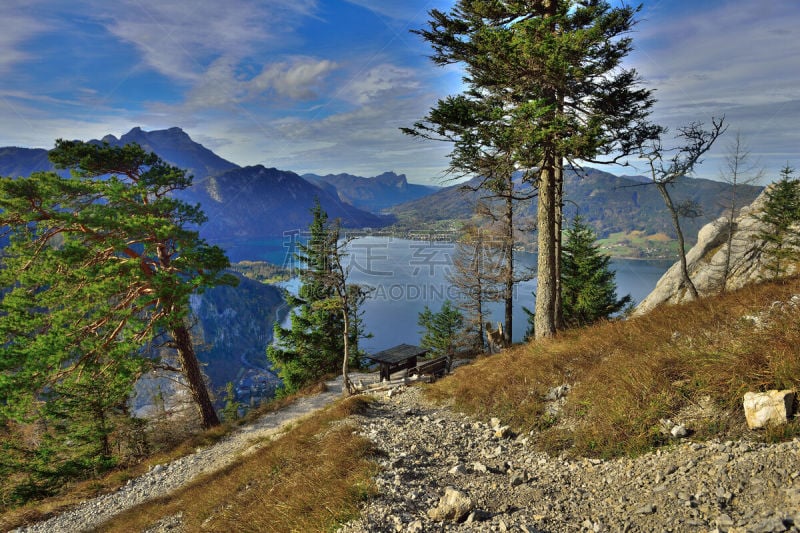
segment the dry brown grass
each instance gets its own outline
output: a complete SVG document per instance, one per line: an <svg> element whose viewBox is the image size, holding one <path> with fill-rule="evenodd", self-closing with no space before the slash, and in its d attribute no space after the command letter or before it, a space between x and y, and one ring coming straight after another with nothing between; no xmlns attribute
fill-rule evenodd
<svg viewBox="0 0 800 533"><path fill-rule="evenodd" d="M369 401L362 397L354 397L336 403L331 407L304 420L279 439L266 443L261 448L222 471L205 476L172 495L137 507L116 518L101 531L114 532L140 531L166 517L181 513L185 531L262 531L299 532L326 531L357 514L359 504L374 491L372 480L376 466L370 459L373 449L370 442L355 434L352 426L340 421L353 413L364 411Z"/></svg>
<svg viewBox="0 0 800 533"><path fill-rule="evenodd" d="M657 309L648 315L625 321L603 323L589 328L565 332L555 339L516 347L501 354L481 359L471 366L460 368L452 378L440 381L430 390L433 397L453 399L457 407L482 417L497 416L522 431L538 428L539 444L551 451L569 449L575 453L604 456L637 453L667 442L659 426L660 418L679 418L683 412L711 403L715 416L693 420L694 436L702 438L723 433L730 435L745 431L741 400L744 391L800 387L800 323L797 312L773 313L760 329L741 317L763 313L776 301L786 302L792 295L800 293L800 278L795 278L747 287L742 290L688 304ZM550 388L564 383L573 385L559 424L545 413L543 397ZM795 423L781 431L786 436L796 434L800 428ZM776 439L774 430L766 436Z"/></svg>
<svg viewBox="0 0 800 533"><path fill-rule="evenodd" d="M4 531L45 519L73 508L85 500L115 491L125 484L128 480L144 474L157 464L163 464L193 453L197 448L210 446L230 433L236 426L248 423L266 414L282 409L302 397L326 391L325 383L321 382L307 387L295 393L266 403L259 407L248 412L244 418L232 424L225 424L203 431L176 430L172 428L169 432L154 428L159 433L158 440L153 447L154 453L135 464L126 464L98 478L67 484L59 495L29 503L21 507L4 509L0 517L0 530Z"/></svg>

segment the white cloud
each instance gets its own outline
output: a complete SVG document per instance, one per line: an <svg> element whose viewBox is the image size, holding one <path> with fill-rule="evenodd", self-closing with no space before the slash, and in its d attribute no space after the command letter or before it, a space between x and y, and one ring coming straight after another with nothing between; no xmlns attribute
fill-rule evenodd
<svg viewBox="0 0 800 533"><path fill-rule="evenodd" d="M344 98L361 104L365 104L375 101L385 101L390 98L418 89L420 85L417 74L414 70L384 63L370 69L364 74L355 74L353 80L342 89Z"/></svg>
<svg viewBox="0 0 800 533"><path fill-rule="evenodd" d="M317 94L316 89L326 75L336 69L338 65L330 60L319 60L312 58L299 58L289 62L275 63L264 68L261 73L248 83L248 89L251 94L258 95L273 90L279 95L298 100L315 98Z"/></svg>
<svg viewBox="0 0 800 533"><path fill-rule="evenodd" d="M788 62L800 55L800 42L797 25L800 10L795 0L778 0L773 2L730 2L701 14L695 14L666 22L661 18L646 20L640 25L641 35L635 35L637 45L645 51L634 55L637 67L651 86L658 87L657 97L664 108L678 108L699 103L704 108L731 105L757 105L797 99L800 95L796 69Z"/></svg>
<svg viewBox="0 0 800 533"><path fill-rule="evenodd" d="M249 77L239 73L235 60L228 58L221 58L213 62L206 71L197 81L194 88L190 91L183 107L191 109L225 108L276 96L292 100L304 100L316 97L327 75L337 68L337 64L329 60L306 57L298 57L287 61L265 65L259 74Z"/></svg>

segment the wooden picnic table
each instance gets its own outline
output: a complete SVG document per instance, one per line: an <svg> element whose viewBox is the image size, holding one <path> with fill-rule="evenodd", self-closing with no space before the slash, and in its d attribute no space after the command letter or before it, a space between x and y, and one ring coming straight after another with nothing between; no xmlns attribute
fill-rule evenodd
<svg viewBox="0 0 800 533"><path fill-rule="evenodd" d="M401 344L396 346L371 355L365 356L380 365L380 381L390 380L390 375L398 370L415 368L417 364L417 358L426 355L428 350L413 345L405 344Z"/></svg>

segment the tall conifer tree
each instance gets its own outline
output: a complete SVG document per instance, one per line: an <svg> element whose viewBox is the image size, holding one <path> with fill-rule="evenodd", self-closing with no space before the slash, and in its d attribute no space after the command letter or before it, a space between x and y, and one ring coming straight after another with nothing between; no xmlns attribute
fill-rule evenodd
<svg viewBox="0 0 800 533"><path fill-rule="evenodd" d="M440 65L457 64L464 67L467 90L462 96L439 101L423 122L410 129L457 142L451 161L460 166L459 159L481 156L485 150L507 154L514 167L525 171L525 179L538 188L538 286L536 304L536 337L552 336L558 326L561 213L564 161L612 162L630 153L645 140L656 136L661 129L646 122L653 101L649 91L641 88L635 70L622 68L622 62L632 49L631 31L637 9L629 6L612 8L608 2L596 0L560 0L488 1L460 0L449 13L432 10L428 29L417 31L434 48L433 61ZM470 140L463 151L457 143ZM465 124L470 126L465 137Z"/></svg>
<svg viewBox="0 0 800 533"><path fill-rule="evenodd" d="M297 261L303 266L299 273L301 285L297 298L291 298L289 303L295 308L290 318L291 324L289 328L284 328L277 322L274 327L275 342L267 349L267 356L276 368L283 382L284 392L290 392L339 369L345 349L344 333L345 321L339 309L330 303L340 296L334 278L338 279L341 270L341 259L338 244L339 231L337 225L331 226L328 222L328 217L318 201L311 211L313 216L306 243L298 243ZM358 306L364 297L347 293L348 299L352 298L348 320L348 349L353 365L358 363L358 339L361 334Z"/></svg>

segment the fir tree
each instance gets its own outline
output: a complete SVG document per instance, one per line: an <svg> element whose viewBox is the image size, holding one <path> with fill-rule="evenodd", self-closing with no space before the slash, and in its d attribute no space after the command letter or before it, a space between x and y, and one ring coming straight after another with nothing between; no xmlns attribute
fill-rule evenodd
<svg viewBox="0 0 800 533"><path fill-rule="evenodd" d="M564 323L568 327L575 327L590 324L599 320L608 318L624 309L632 300L629 294L617 300L616 291L615 274L610 267L610 257L599 251L594 230L579 217L575 217L571 227L567 230L562 260L561 279L563 294Z"/></svg>
<svg viewBox="0 0 800 533"><path fill-rule="evenodd" d="M416 31L433 46L433 61L440 65L458 64L463 67L465 92L439 101L422 122L404 132L454 142L450 168L490 177L489 190L510 177L510 170L522 169L525 181L538 188L537 226L538 236L538 284L536 304L536 337L553 336L560 321L559 281L563 161L611 162L629 154L646 139L655 137L662 129L646 122L653 100L649 91L640 88L637 73L622 66L633 45L630 35L638 8L629 6L612 7L610 2L573 0L489 1L458 0L448 13L432 9L428 29Z"/></svg>
<svg viewBox="0 0 800 533"><path fill-rule="evenodd" d="M758 233L758 238L765 242L768 265L772 275L776 277L785 274L787 268L792 261L796 261L800 255L800 180L793 178L794 170L787 164L781 171L781 178L766 191L767 200L762 210L756 216L766 227Z"/></svg>
<svg viewBox="0 0 800 533"><path fill-rule="evenodd" d="M578 327L587 325L602 319L606 319L619 312L631 303L631 296L626 296L617 300L615 274L610 267L610 257L600 252L594 231L579 215L574 219L571 227L567 229L562 258L561 275L564 327ZM528 309L530 327L533 327L532 313Z"/></svg>
<svg viewBox="0 0 800 533"><path fill-rule="evenodd" d="M462 314L449 300L444 300L439 312L434 313L426 306L418 317L418 325L423 328L421 332L422 336L420 343L421 347L428 349L430 354L434 356L453 356L460 335L464 327L464 318Z"/></svg>
<svg viewBox="0 0 800 533"><path fill-rule="evenodd" d="M309 229L307 244L299 243L296 258L304 267L299 274L301 285L297 298L290 298L289 304L294 307L289 328L282 328L278 322L274 327L275 342L267 348L267 356L277 370L283 384L283 392L288 393L338 370L345 348L343 333L346 324L340 311L329 303L338 296L336 283L331 282L336 275L337 254L341 253L338 247L338 226L328 224L328 217L318 201L311 211L313 216ZM348 348L351 364L357 366L361 360L357 346L361 331L358 308L363 297L348 293L352 298L349 313Z"/></svg>

